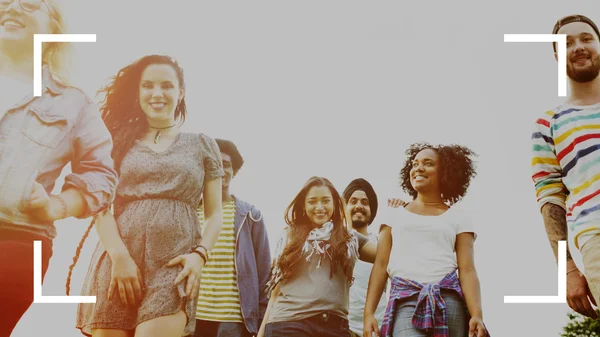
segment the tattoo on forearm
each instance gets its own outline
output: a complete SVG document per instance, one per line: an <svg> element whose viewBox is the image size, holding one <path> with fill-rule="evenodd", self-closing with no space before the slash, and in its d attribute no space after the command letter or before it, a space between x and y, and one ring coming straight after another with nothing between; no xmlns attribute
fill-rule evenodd
<svg viewBox="0 0 600 337"><path fill-rule="evenodd" d="M553 204L547 204L542 207L542 213L546 231L549 240L555 256L558 260L558 241L568 241L568 230L565 210L561 207ZM572 259L570 252L567 245L567 261Z"/></svg>

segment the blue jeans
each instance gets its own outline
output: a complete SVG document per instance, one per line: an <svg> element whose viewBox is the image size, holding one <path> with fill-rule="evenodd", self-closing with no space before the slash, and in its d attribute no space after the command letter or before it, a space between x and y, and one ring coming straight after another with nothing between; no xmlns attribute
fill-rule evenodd
<svg viewBox="0 0 600 337"><path fill-rule="evenodd" d="M246 329L245 325L243 323L225 322L219 322L200 320L196 320L196 326L195 331L193 337L250 337L251 335Z"/></svg>
<svg viewBox="0 0 600 337"><path fill-rule="evenodd" d="M446 310L448 322L449 334L450 337L468 337L468 311L463 301L458 294L453 291L442 290L441 294L446 304ZM416 328L412 324L412 318L415 311L417 300L417 295L398 302L394 318L393 329L393 337L427 337L432 336L432 332L428 333Z"/></svg>
<svg viewBox="0 0 600 337"><path fill-rule="evenodd" d="M348 320L329 312L325 312L305 319L294 321L278 322L268 323L265 327L265 337L315 337L319 336L336 337L351 337L350 333Z"/></svg>

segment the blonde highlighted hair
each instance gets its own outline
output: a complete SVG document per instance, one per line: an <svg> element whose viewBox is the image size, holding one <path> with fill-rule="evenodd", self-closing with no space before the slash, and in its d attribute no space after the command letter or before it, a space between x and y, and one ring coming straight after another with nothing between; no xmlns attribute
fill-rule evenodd
<svg viewBox="0 0 600 337"><path fill-rule="evenodd" d="M60 42L59 43L51 42L49 43L44 43L42 59L42 63L48 67L53 76L53 79L65 85L70 85L70 78L68 70L71 63L71 54L72 48L70 43ZM56 0L43 0L46 4L49 10L49 14L51 21L50 34L65 34L67 29L61 9Z"/></svg>

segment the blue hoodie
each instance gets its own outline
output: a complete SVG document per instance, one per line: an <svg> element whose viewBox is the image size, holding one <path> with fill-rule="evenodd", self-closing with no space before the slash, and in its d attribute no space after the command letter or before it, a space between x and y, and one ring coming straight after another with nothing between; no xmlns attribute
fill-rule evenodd
<svg viewBox="0 0 600 337"><path fill-rule="evenodd" d="M263 221L261 212L251 204L234 197L236 204L236 210L234 218L235 248L235 268L236 268L242 315L246 329L253 334L257 333L265 313L268 302L265 286L269 277L271 258L269 242L266 229Z"/></svg>

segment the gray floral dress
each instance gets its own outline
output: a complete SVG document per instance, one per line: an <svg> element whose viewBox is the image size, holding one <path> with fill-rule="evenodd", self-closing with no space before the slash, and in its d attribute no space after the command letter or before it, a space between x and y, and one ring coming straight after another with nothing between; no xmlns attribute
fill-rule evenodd
<svg viewBox="0 0 600 337"><path fill-rule="evenodd" d="M101 243L97 245L80 295L96 296L96 304L78 304L77 326L85 335L91 335L91 329L110 329L133 330L138 324L157 317L174 314L183 309L188 319L184 335L190 335L194 332L197 298L187 299L185 293L185 280L176 286L172 284L183 267L165 267L167 263L176 256L188 253L200 242L199 221L196 213L205 181L224 176L219 148L214 139L202 134L180 133L171 145L163 152L156 152L138 141L123 159L114 205L114 212L120 234L131 256L141 271L145 288L143 300L138 307L127 307L122 304L117 291L111 299L107 298L111 276L111 260Z"/></svg>

